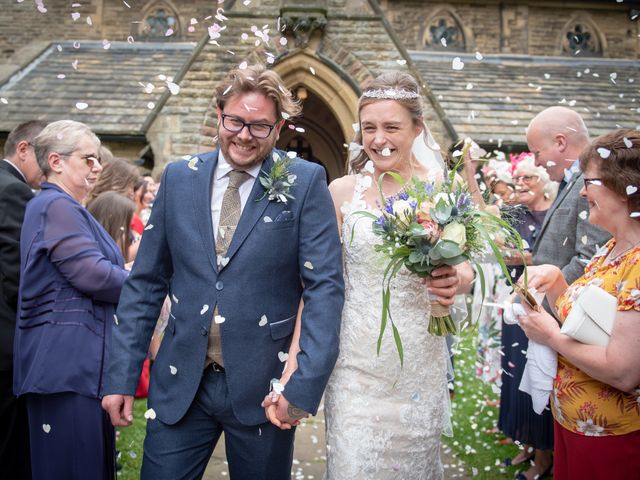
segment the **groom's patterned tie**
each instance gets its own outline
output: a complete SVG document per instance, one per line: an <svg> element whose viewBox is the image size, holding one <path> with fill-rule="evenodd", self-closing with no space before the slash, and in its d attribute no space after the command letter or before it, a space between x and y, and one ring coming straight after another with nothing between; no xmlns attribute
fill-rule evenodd
<svg viewBox="0 0 640 480"><path fill-rule="evenodd" d="M216 252L218 260L218 268L220 272L224 265L220 261L226 254L233 238L239 220L241 215L241 200L239 192L239 187L251 177L248 173L238 170L232 170L229 174L229 182L224 194L222 202L218 230L216 238ZM207 355L206 366L214 362L221 366L224 364L222 356L220 332L220 325L215 320L219 314L218 307L216 306L210 329Z"/></svg>

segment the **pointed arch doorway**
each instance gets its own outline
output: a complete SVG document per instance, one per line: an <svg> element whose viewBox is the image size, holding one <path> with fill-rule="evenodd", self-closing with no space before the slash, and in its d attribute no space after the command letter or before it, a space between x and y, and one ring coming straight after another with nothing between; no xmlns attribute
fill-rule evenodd
<svg viewBox="0 0 640 480"><path fill-rule="evenodd" d="M303 110L301 116L295 120L295 128L285 127L281 132L277 147L286 150L296 151L301 158L321 164L326 169L328 182L346 174L347 151L344 145L349 143L353 136L352 126L355 121L358 97L354 89L333 70L314 56L302 51L276 64L274 69L282 78L288 88L295 92L302 102Z"/></svg>

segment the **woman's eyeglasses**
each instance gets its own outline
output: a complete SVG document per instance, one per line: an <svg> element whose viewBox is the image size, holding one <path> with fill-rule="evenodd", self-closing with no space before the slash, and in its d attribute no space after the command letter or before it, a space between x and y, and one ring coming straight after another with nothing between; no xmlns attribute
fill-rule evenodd
<svg viewBox="0 0 640 480"><path fill-rule="evenodd" d="M603 185L602 180L603 179L597 178L583 178L583 179L585 190L588 190L589 185L596 185L601 186Z"/></svg>
<svg viewBox="0 0 640 480"><path fill-rule="evenodd" d="M521 176L513 176L512 179L514 184L519 182L520 181L527 183L530 183L539 177L536 175L523 175Z"/></svg>

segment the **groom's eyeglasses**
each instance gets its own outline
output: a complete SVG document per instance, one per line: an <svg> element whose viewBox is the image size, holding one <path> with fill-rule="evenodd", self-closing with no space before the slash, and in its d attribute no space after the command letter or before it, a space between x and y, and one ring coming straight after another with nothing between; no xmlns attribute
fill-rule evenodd
<svg viewBox="0 0 640 480"><path fill-rule="evenodd" d="M276 124L254 123L248 123L238 117L226 114L222 114L222 126L228 131L235 133L240 133L246 126L248 129L250 134L254 137L260 139L268 138Z"/></svg>

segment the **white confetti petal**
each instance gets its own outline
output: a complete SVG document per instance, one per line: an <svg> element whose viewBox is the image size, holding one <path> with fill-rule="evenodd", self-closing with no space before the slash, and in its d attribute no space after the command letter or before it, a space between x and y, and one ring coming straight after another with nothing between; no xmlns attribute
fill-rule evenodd
<svg viewBox="0 0 640 480"><path fill-rule="evenodd" d="M144 418L148 420L154 420L156 417L156 413L153 408L149 408L144 414Z"/></svg>
<svg viewBox="0 0 640 480"><path fill-rule="evenodd" d="M585 235L581 237L581 242L586 245L588 241L588 237Z"/></svg>
<svg viewBox="0 0 640 480"><path fill-rule="evenodd" d="M611 152L609 149L602 147L601 147L597 149L597 151L601 158L606 159L610 156Z"/></svg>
<svg viewBox="0 0 640 480"><path fill-rule="evenodd" d="M119 321L117 316L116 315L115 313L113 316L115 325L119 325Z"/></svg>
<svg viewBox="0 0 640 480"><path fill-rule="evenodd" d="M248 65L246 61L242 61L244 62L241 62L238 68L241 70L243 70L247 69Z"/></svg>
<svg viewBox="0 0 640 480"><path fill-rule="evenodd" d="M42 427L43 431L48 434L51 430L51 426L48 424L43 424Z"/></svg>
<svg viewBox="0 0 640 480"><path fill-rule="evenodd" d="M154 225L153 224L149 224L143 229L146 231L150 230L154 228Z"/></svg>
<svg viewBox="0 0 640 480"><path fill-rule="evenodd" d="M263 218L263 222L266 223L271 223L273 221L270 216L266 216L264 217Z"/></svg>
<svg viewBox="0 0 640 480"><path fill-rule="evenodd" d="M178 370L177 369L175 366L171 365L169 367L171 375L176 375Z"/></svg>
<svg viewBox="0 0 640 480"><path fill-rule="evenodd" d="M480 52L475 52L475 58L479 61L483 60L484 57L483 56Z"/></svg>
<svg viewBox="0 0 640 480"><path fill-rule="evenodd" d="M391 150L387 147L386 147L382 150L381 154L382 156L387 157L391 155Z"/></svg>
<svg viewBox="0 0 640 480"><path fill-rule="evenodd" d="M402 66L406 65L407 61L404 59L399 59L395 61L397 62L397 64Z"/></svg>
<svg viewBox="0 0 640 480"><path fill-rule="evenodd" d="M375 170L373 162L370 159L369 162L368 160L363 168L363 170L369 173L374 173Z"/></svg>
<svg viewBox="0 0 640 480"><path fill-rule="evenodd" d="M169 89L172 95L176 95L179 93L180 89L179 85L169 81L167 81L167 86Z"/></svg>
<svg viewBox="0 0 640 480"><path fill-rule="evenodd" d="M4 97L0 97L0 102L6 105L7 104L9 103L7 99Z"/></svg>
<svg viewBox="0 0 640 480"><path fill-rule="evenodd" d="M79 12L72 12L71 16L73 20L73 21L77 21L80 17L81 16Z"/></svg>
<svg viewBox="0 0 640 480"><path fill-rule="evenodd" d="M289 357L288 353L280 351L279 353L278 351L278 357L280 361L281 362L285 362L288 358Z"/></svg>
<svg viewBox="0 0 640 480"><path fill-rule="evenodd" d="M313 265L310 261L306 261L304 264L304 267L310 270L312 270L314 269Z"/></svg>
<svg viewBox="0 0 640 480"><path fill-rule="evenodd" d="M189 160L188 164L188 168L197 172L198 168L196 165L198 161L198 159L197 157Z"/></svg>
<svg viewBox="0 0 640 480"><path fill-rule="evenodd" d="M632 212L630 215L631 218L640 218L640 212Z"/></svg>
<svg viewBox="0 0 640 480"><path fill-rule="evenodd" d="M83 102L77 102L75 105L75 107L79 110L85 110L89 106L87 103Z"/></svg>
<svg viewBox="0 0 640 480"><path fill-rule="evenodd" d="M216 315L214 319L215 323L217 324L221 324L225 322L226 318L220 315Z"/></svg>
<svg viewBox="0 0 640 480"><path fill-rule="evenodd" d="M173 294L171 296L174 303L179 303L179 301L177 297Z"/></svg>
<svg viewBox="0 0 640 480"><path fill-rule="evenodd" d="M266 315L262 315L258 324L261 327L263 327L267 325L268 324L268 320Z"/></svg>
<svg viewBox="0 0 640 480"><path fill-rule="evenodd" d="M629 185L626 187L626 191L627 195L631 195L635 194L638 190L637 186Z"/></svg>
<svg viewBox="0 0 640 480"><path fill-rule="evenodd" d="M218 255L217 258L217 262L219 266L224 267L228 264L229 260L229 257L224 257L220 255Z"/></svg>
<svg viewBox="0 0 640 480"><path fill-rule="evenodd" d="M630 149L631 148L633 147L633 143L628 138L624 137L623 140L624 143L626 147Z"/></svg>
<svg viewBox="0 0 640 480"><path fill-rule="evenodd" d="M277 394L279 395L280 394L284 391L284 385L277 380L278 379L273 379L271 383L272 390Z"/></svg>
<svg viewBox="0 0 640 480"><path fill-rule="evenodd" d="M464 67L464 62L459 58L461 57L455 57L452 63L452 68L455 70L462 70Z"/></svg>
<svg viewBox="0 0 640 480"><path fill-rule="evenodd" d="M209 310L209 306L210 305L206 304L201 308L200 314L203 315Z"/></svg>
<svg viewBox="0 0 640 480"><path fill-rule="evenodd" d="M585 220L586 220L588 216L588 212L585 210L581 211L578 215L580 219Z"/></svg>

